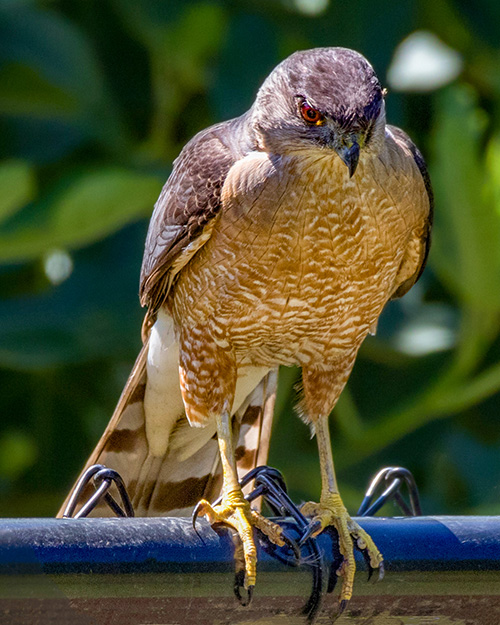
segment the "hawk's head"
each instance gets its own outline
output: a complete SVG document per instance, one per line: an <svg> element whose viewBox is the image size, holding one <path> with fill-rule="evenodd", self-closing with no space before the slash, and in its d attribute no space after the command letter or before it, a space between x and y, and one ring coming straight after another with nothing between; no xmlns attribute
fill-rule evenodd
<svg viewBox="0 0 500 625"><path fill-rule="evenodd" d="M385 121L384 93L372 67L364 57L355 51L344 48L319 48L294 53L277 66L266 80L259 91L251 113L253 123L265 149L277 153L282 153L305 149L334 149L348 167L350 175L354 174L360 155L364 151L378 151L384 135Z"/></svg>

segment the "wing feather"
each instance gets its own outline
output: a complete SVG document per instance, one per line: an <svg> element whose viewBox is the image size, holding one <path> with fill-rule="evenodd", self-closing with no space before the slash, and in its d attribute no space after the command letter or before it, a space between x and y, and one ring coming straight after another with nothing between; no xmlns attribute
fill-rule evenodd
<svg viewBox="0 0 500 625"><path fill-rule="evenodd" d="M433 221L434 203L434 197L429 175L425 161L420 151L404 131L397 127L388 125L387 129L398 146L411 154L418 169L420 175L423 181L428 201L428 210L422 230L422 234L418 241L414 242L417 248L416 253L417 256L416 269L410 276L401 283L392 295L392 300L401 297L408 292L421 276L426 265L430 247L431 239L431 230Z"/></svg>
<svg viewBox="0 0 500 625"><path fill-rule="evenodd" d="M221 192L227 175L232 166L243 156L246 144L242 138L246 115L239 118L218 124L199 133L186 145L174 163L173 169L158 199L151 219L147 236L141 272L140 287L141 304L148 307L149 325L164 301L175 276L210 237L211 228L221 209Z"/></svg>

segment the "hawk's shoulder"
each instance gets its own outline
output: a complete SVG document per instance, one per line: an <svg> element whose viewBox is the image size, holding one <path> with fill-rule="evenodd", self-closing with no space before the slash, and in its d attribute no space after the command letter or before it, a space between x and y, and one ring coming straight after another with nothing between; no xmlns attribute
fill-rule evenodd
<svg viewBox="0 0 500 625"><path fill-rule="evenodd" d="M397 298L403 295L415 284L422 274L426 264L430 248L434 206L434 199L432 187L427 167L424 159L418 148L404 131L397 127L389 125L386 128L390 136L397 146L411 155L417 167L416 176L420 176L423 181L428 204L428 212L424 217L425 221L422 225L422 234L419 245L419 257L416 271L413 275L401 284L392 297Z"/></svg>
<svg viewBox="0 0 500 625"><path fill-rule="evenodd" d="M431 224L434 208L434 199L432 187L426 163L419 149L406 133L402 129L388 124L387 129L397 144L406 149L411 153L423 179L429 202L429 217Z"/></svg>
<svg viewBox="0 0 500 625"><path fill-rule="evenodd" d="M202 234L219 213L221 192L227 174L234 163L244 156L249 140L244 116L206 128L188 142L174 162L172 173L165 184L157 202L151 219L147 236L141 272L140 285L141 304L149 307L149 316L155 314L164 301L173 277L209 237ZM187 248L189 252L183 263L183 253Z"/></svg>

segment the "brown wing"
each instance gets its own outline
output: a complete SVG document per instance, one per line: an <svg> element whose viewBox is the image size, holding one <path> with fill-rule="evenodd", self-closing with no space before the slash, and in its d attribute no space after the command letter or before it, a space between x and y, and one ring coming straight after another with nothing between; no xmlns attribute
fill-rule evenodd
<svg viewBox="0 0 500 625"><path fill-rule="evenodd" d="M403 130L397 127L388 125L387 128L394 139L397 145L410 152L417 166L424 183L429 205L429 211L422 229L422 235L416 243L418 250L417 270L399 286L392 296L392 299L398 298L406 294L417 281L422 274L426 264L430 247L431 239L431 230L433 221L434 201L433 192L426 164L424 159L417 147Z"/></svg>
<svg viewBox="0 0 500 625"><path fill-rule="evenodd" d="M145 428L144 393L147 381L146 364L147 338L107 429L85 466L99 462L116 470L122 475L138 515L169 515L188 514L201 496L212 500L218 497L221 483L220 457L214 429L200 442L200 430L189 426L184 414L179 414L166 455L151 462ZM245 130L245 116L217 125L198 134L182 151L155 207L148 232L141 274L141 302L149 307L145 327L149 327L165 298L174 277L209 238L213 224L221 208L221 191L229 169L252 148ZM240 474L266 461L275 394L276 374L272 371L253 391L235 417L235 444L238 454L237 462ZM109 515L109 510L103 504L94 511L94 515ZM170 374L179 376L176 367Z"/></svg>
<svg viewBox="0 0 500 625"><path fill-rule="evenodd" d="M140 290L141 304L148 307L149 324L164 301L175 275L209 238L214 219L219 214L221 190L228 172L234 163L245 154L243 150L248 147L248 135L244 132L246 116L213 126L199 133L186 145L174 163L173 170L163 189L155 206L149 227L141 271Z"/></svg>

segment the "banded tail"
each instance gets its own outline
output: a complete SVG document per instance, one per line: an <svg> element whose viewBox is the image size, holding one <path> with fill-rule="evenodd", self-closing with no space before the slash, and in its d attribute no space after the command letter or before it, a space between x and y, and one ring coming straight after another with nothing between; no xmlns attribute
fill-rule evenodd
<svg viewBox="0 0 500 625"><path fill-rule="evenodd" d="M190 426L184 413L180 411L171 430L166 453L160 457L153 456L150 451L146 433L145 396L148 378L147 363L149 341L146 341L136 361L110 422L83 470L94 464L103 464L119 472L123 479L133 504L136 516L189 516L200 499L214 500L219 496L222 484L222 474L215 426L208 425L204 428L194 428ZM277 379L277 372L273 370L264 376L235 412L233 419L233 427L239 478L256 466L266 463L268 453ZM112 513L105 504L100 504L90 516L108 516ZM178 368L173 366L171 371L162 373L178 377ZM82 503L92 491L90 487L82 495ZM57 516L61 517L68 500L67 498ZM165 397L166 407L170 398Z"/></svg>

